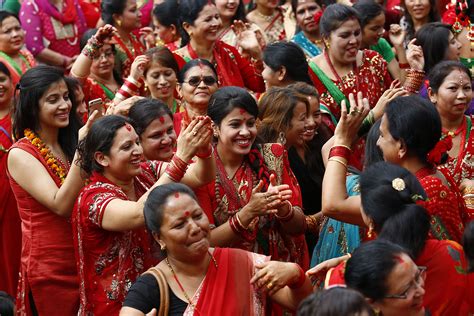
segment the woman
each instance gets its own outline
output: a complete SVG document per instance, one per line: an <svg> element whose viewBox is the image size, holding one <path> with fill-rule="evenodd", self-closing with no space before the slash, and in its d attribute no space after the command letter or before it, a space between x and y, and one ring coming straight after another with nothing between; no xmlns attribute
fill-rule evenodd
<svg viewBox="0 0 474 316"><path fill-rule="evenodd" d="M278 6L279 2L278 1L262 0L255 0L255 7L248 13L246 17L248 21L256 24L265 34L269 44L279 41L290 39L293 35L288 33L285 28L289 28L284 24L289 22L285 20L284 10Z"/></svg>
<svg viewBox="0 0 474 316"><path fill-rule="evenodd" d="M135 129L140 139L140 142L143 149L143 154L146 160L156 160L169 162L173 156L177 141L177 137L173 125L173 115L167 106L161 101L153 99L143 99L136 102L130 109L128 115L132 121Z"/></svg>
<svg viewBox="0 0 474 316"><path fill-rule="evenodd" d="M362 293L375 311L377 311L385 316L405 315L410 316L421 316L425 315L425 309L423 305L423 299L425 295L425 287L426 267L416 265L405 250L399 246L389 242L376 240L366 243L354 251L352 258L348 260L346 268L345 277L348 286Z"/></svg>
<svg viewBox="0 0 474 316"><path fill-rule="evenodd" d="M305 96L308 100L309 106L309 115L306 116L303 138L305 143L293 145L288 151L288 155L290 166L298 181L302 194L303 210L307 218L308 230L305 235L309 251L311 254L317 241L315 237L319 232L320 216L321 204L321 190L324 171L323 160L321 154L321 149L323 145L330 137L330 131L321 121L321 114L319 104L319 95L314 87L304 83L300 82L287 86L287 88Z"/></svg>
<svg viewBox="0 0 474 316"><path fill-rule="evenodd" d="M20 19L22 26L25 31L25 43L27 48L35 57L39 61L53 66L57 66L69 69L74 62L75 58L80 52L79 41L83 34L87 28L83 13L77 1L75 0L60 1L56 0L28 0L22 2L20 13Z"/></svg>
<svg viewBox="0 0 474 316"><path fill-rule="evenodd" d="M15 197L11 189L7 174L7 163L8 151L13 143L12 124L13 100L13 88L9 70L3 62L0 62L0 185L2 188L0 195L0 265L2 268L0 274L0 291L4 291L14 297L16 296L20 264L21 248L21 224L19 216Z"/></svg>
<svg viewBox="0 0 474 316"><path fill-rule="evenodd" d="M277 42L267 46L264 51L263 57L264 67L262 74L267 89L276 86L285 86L297 82L303 82L312 85L312 82L308 74L308 64L304 53L300 47L296 44L291 42Z"/></svg>
<svg viewBox="0 0 474 316"><path fill-rule="evenodd" d="M430 217L424 208L426 197L423 189L415 176L403 168L385 163L377 163L362 174L360 184L361 188L362 212L367 226L373 226L378 238L388 240L401 246L409 252L418 266L425 266L427 270L425 286L426 292L423 302L424 306L434 315L467 315L469 310L467 303L472 306L472 279L466 275L467 264L462 247L454 241L429 239L428 234L430 227ZM442 288L438 284L443 284Z"/></svg>
<svg viewBox="0 0 474 316"><path fill-rule="evenodd" d="M171 51L175 51L181 47L181 37L179 31L178 17L179 13L178 8L178 2L175 0L167 0L154 6L153 12L153 23L155 38L156 43L161 43L167 47Z"/></svg>
<svg viewBox="0 0 474 316"><path fill-rule="evenodd" d="M144 81L146 87L150 94L151 98L160 100L168 105L173 114L184 111L181 105L181 101L174 96L178 94L176 90L177 84L177 79L179 71L178 65L173 55L169 49L163 46L148 49L144 56L138 56L132 65L132 69L130 77L126 79L124 84L121 89L121 94L125 92L125 96L120 96L115 100L120 102L123 98L135 95L140 95L143 89L140 89L140 85L133 84Z"/></svg>
<svg viewBox="0 0 474 316"><path fill-rule="evenodd" d="M218 12L222 23L221 29L219 32L219 40L229 45L236 47L238 46L238 37L235 31L234 27L234 23L238 21L245 23L247 22L244 2L241 0L216 0L215 3Z"/></svg>
<svg viewBox="0 0 474 316"><path fill-rule="evenodd" d="M132 63L136 57L143 54L145 50L144 46L132 32L141 26L141 13L137 6L136 0L103 0L101 4L102 12L100 13L105 24L109 24L115 27L117 31L113 37L116 42L115 48L117 49L115 63L115 69L121 78L126 79L130 73L130 68Z"/></svg>
<svg viewBox="0 0 474 316"><path fill-rule="evenodd" d="M406 32L406 42L408 42L414 38L417 31L424 25L431 22L438 22L440 18L437 11L435 0L402 0L401 3L402 7L404 7L404 15L400 21L401 28Z"/></svg>
<svg viewBox="0 0 474 316"><path fill-rule="evenodd" d="M321 97L321 110L323 114L323 121L333 132L340 117L342 99L346 101L348 105L346 97L351 93L362 92L369 102L370 107L373 108L385 90L390 87L391 79L387 68L387 64L379 54L369 50L359 51L361 43L361 28L356 11L350 7L334 3L326 8L320 22L320 32L325 44L324 53L313 58L309 63L311 70L310 75ZM348 34L346 38L342 36Z"/></svg>
<svg viewBox="0 0 474 316"><path fill-rule="evenodd" d="M435 66L430 73L429 78L430 85L428 91L431 102L435 105L441 118L442 132L442 138L448 137L452 139L453 147L448 151L449 157L445 165L451 173L458 186L462 186L463 180L474 178L474 166L470 157L474 150L473 143L474 137L471 133L472 129L472 117L464 115L466 109L472 101L472 79L470 71L462 63L451 61L444 61ZM466 188L466 195L465 200L469 207L469 212L467 220L472 219L474 215L472 210L473 206L469 201L472 188Z"/></svg>
<svg viewBox="0 0 474 316"><path fill-rule="evenodd" d="M78 132L79 121L76 114L73 91L68 88L61 70L48 66L38 66L27 71L19 82L19 101L15 111L13 133L18 140L10 149L7 162L10 183L18 204L18 209L22 223L22 249L19 286L18 290L17 309L20 314L32 315L34 309L38 315L76 315L79 304L79 283L74 255L70 217L75 200L83 184L79 167L75 162L75 151L78 139L83 138L96 114L92 115L87 124ZM51 292L62 298L51 305Z"/></svg>
<svg viewBox="0 0 474 316"><path fill-rule="evenodd" d="M341 286L336 286L332 288L314 293L303 300L298 308L297 315L300 316L331 316L336 315L355 316L359 315L370 316L376 316L373 310L362 294L357 291Z"/></svg>
<svg viewBox="0 0 474 316"><path fill-rule="evenodd" d="M237 49L218 40L218 32L222 25L222 23L215 5L206 0L183 0L179 2L180 14L179 20L182 33L182 43L184 46L175 52L179 58L178 63L181 67L185 61L199 58L208 60L215 65L218 75L219 80L222 86L234 86L245 87L255 92L263 92L265 88L263 80L261 76L262 67L261 58L261 49L259 43L253 38L249 38L245 41L240 41L240 45L244 53L251 57L251 62L241 56Z"/></svg>
<svg viewBox="0 0 474 316"><path fill-rule="evenodd" d="M426 100L416 96L398 97L388 103L380 125L380 135L377 145L381 149L385 161L399 165L407 169L417 177L430 199L424 204L431 217L431 224L430 237L437 239L448 239L460 242L467 214L464 202L455 181L446 169L435 167L446 148L444 142L438 143L441 136L441 121L435 108ZM352 109L359 110L348 116L345 111L345 118L349 123L340 128L340 134L335 136L334 150L329 159L323 184L323 213L336 219L360 225L365 225L361 219L359 197L346 197L344 182L345 176L345 167L350 151L342 150L340 146L350 148L358 123L364 113L361 97L358 103L352 98ZM373 234L369 231L369 237Z"/></svg>
<svg viewBox="0 0 474 316"><path fill-rule="evenodd" d="M116 92L123 81L114 70L115 60L115 46L111 44L111 39L115 30L111 25L107 25L100 28L87 31L81 40L81 45L82 51L73 65L71 71L71 75L78 80L82 84L82 88L85 96L86 104L90 101L98 98L102 99L104 106L114 100Z"/></svg>
<svg viewBox="0 0 474 316"><path fill-rule="evenodd" d="M74 234L74 242L78 264L80 287L80 315L96 314L101 315L106 314L117 315L130 286L140 274L157 262L152 257L151 243L144 228L143 205L149 190L158 185L173 181L177 182L182 181L194 187L202 185L213 178L214 163L210 157L209 147L211 136L209 119L197 118L183 131L178 144L177 151L170 163L159 161L143 161L143 152L137 133L125 117L109 115L96 122L91 128L91 132L79 146L81 168L89 177L89 185L83 188L75 205L72 218ZM187 173L188 162L197 154L196 161Z"/></svg>
<svg viewBox="0 0 474 316"><path fill-rule="evenodd" d="M184 65L181 69L178 75L178 81L179 83L178 90L183 102L184 111L174 114L174 128L178 136L182 128L181 124L188 124L195 116L206 115L211 97L218 87L217 72L213 65L205 59L194 59Z"/></svg>
<svg viewBox="0 0 474 316"><path fill-rule="evenodd" d="M292 9L295 15L297 25L300 31L290 40L302 48L307 58L312 58L320 54L323 49L323 45L319 30L319 22L322 15L322 10L320 4L315 0L311 1L301 0L292 0L291 3Z"/></svg>
<svg viewBox="0 0 474 316"><path fill-rule="evenodd" d="M353 8L358 12L362 30L362 34L361 49L370 49L379 53L387 63L387 66L392 78L402 80L405 74L401 72L403 69L409 67L406 57L404 42L404 32L395 32L397 28L396 26L391 26L389 34L390 41L394 47L395 53L393 51L392 47L383 36L385 32L384 26L385 24L385 13L384 9L381 5L370 0L366 1L360 1L354 4ZM394 58L397 54L397 59Z"/></svg>
<svg viewBox="0 0 474 316"><path fill-rule="evenodd" d="M16 87L16 86L24 72L33 67L36 66L36 62L32 54L28 50L23 48L24 44L24 32L17 17L11 13L4 11L0 11L0 26L1 30L0 43L0 61L7 66L9 71L12 82L12 87Z"/></svg>
<svg viewBox="0 0 474 316"><path fill-rule="evenodd" d="M148 229L152 232L154 240L158 243L165 254L166 258L151 271L157 271L166 278L166 288L171 289L168 305L170 313L188 315L196 314L203 315L266 315L270 310L264 301L267 296L274 301L294 310L302 299L311 292L311 285L300 267L294 264L270 261L268 257L234 248L211 248L209 221L194 194L189 188L181 184L168 184L156 188L150 193L145 204L145 219ZM153 309L160 310L160 298L164 295L153 274L148 272L140 277L132 287L121 311L120 315L144 315Z"/></svg>
<svg viewBox="0 0 474 316"><path fill-rule="evenodd" d="M220 89L212 96L208 112L215 126L214 135L217 140L214 152L217 169L216 180L197 191L198 198L212 225L211 244L224 247L235 247L271 256L272 260L295 262L306 268L308 264L307 249L302 236L305 226L304 214L301 210L301 197L296 181L289 168L283 146L276 144L254 145L257 134L256 123L258 111L256 102L245 90L235 87L225 87ZM294 194L287 195L291 189Z"/></svg>

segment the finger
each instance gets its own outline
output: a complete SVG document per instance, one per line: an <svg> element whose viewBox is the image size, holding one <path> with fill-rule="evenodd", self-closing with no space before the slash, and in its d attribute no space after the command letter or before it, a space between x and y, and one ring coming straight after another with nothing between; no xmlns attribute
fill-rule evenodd
<svg viewBox="0 0 474 316"><path fill-rule="evenodd" d="M354 95L355 94L350 93L349 95L350 111L349 113L352 113L357 107L356 101Z"/></svg>
<svg viewBox="0 0 474 316"><path fill-rule="evenodd" d="M255 193L261 192L262 189L264 185L264 182L261 180L260 180L256 187L252 190L252 194L257 194Z"/></svg>
<svg viewBox="0 0 474 316"><path fill-rule="evenodd" d="M277 184L276 176L273 174L271 174L270 177L270 183L272 186L276 186Z"/></svg>
<svg viewBox="0 0 474 316"><path fill-rule="evenodd" d="M342 100L341 105L340 112L341 110L341 116L340 120L345 121L347 118L347 104L346 100Z"/></svg>
<svg viewBox="0 0 474 316"><path fill-rule="evenodd" d="M360 111L363 106L363 95L361 91L360 90L357 94L357 106Z"/></svg>
<svg viewBox="0 0 474 316"><path fill-rule="evenodd" d="M262 278L266 275L266 271L262 269L258 271L257 271L253 277L251 278L250 283L253 284Z"/></svg>
<svg viewBox="0 0 474 316"><path fill-rule="evenodd" d="M409 42L408 46L417 46L415 45L416 41L416 38L414 38Z"/></svg>

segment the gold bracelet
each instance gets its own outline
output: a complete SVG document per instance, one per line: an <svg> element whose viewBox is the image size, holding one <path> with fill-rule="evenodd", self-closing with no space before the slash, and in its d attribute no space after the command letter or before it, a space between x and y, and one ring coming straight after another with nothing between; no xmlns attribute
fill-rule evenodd
<svg viewBox="0 0 474 316"><path fill-rule="evenodd" d="M329 158L328 162L330 161L334 161L339 163L343 165L345 169L346 167L347 169L347 162L345 162L337 157L332 157L330 158Z"/></svg>
<svg viewBox="0 0 474 316"><path fill-rule="evenodd" d="M241 221L238 215L238 211L236 214L235 212L235 216L238 223L244 230L248 230L249 226L248 224L248 226L244 226Z"/></svg>

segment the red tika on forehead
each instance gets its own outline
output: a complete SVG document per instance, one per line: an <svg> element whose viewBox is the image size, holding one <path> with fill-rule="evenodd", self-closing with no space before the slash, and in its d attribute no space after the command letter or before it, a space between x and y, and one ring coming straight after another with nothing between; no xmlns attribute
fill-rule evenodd
<svg viewBox="0 0 474 316"><path fill-rule="evenodd" d="M405 264L406 263L404 259L399 255L396 255L394 256L398 263L403 264Z"/></svg>
<svg viewBox="0 0 474 316"><path fill-rule="evenodd" d="M174 195L175 198L179 198L179 192L176 192Z"/></svg>
<svg viewBox="0 0 474 316"><path fill-rule="evenodd" d="M185 217L189 217L190 215L190 211L185 211L184 214Z"/></svg>
<svg viewBox="0 0 474 316"><path fill-rule="evenodd" d="M165 118L163 117L165 116L160 116L159 119L160 122L163 123L164 123Z"/></svg>
<svg viewBox="0 0 474 316"><path fill-rule="evenodd" d="M244 113L246 113L246 110L244 109L240 109L239 112L242 116Z"/></svg>
<svg viewBox="0 0 474 316"><path fill-rule="evenodd" d="M125 123L125 128L130 132L132 130L132 126L128 123Z"/></svg>

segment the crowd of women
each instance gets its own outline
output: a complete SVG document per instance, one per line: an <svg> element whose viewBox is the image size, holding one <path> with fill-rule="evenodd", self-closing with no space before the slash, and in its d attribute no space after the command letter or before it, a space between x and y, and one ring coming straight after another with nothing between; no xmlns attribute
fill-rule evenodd
<svg viewBox="0 0 474 316"><path fill-rule="evenodd" d="M474 216L474 139L473 128L474 1L396 0L390 1L246 0L93 0L6 0L0 13L0 315L471 315L474 311Z"/></svg>

